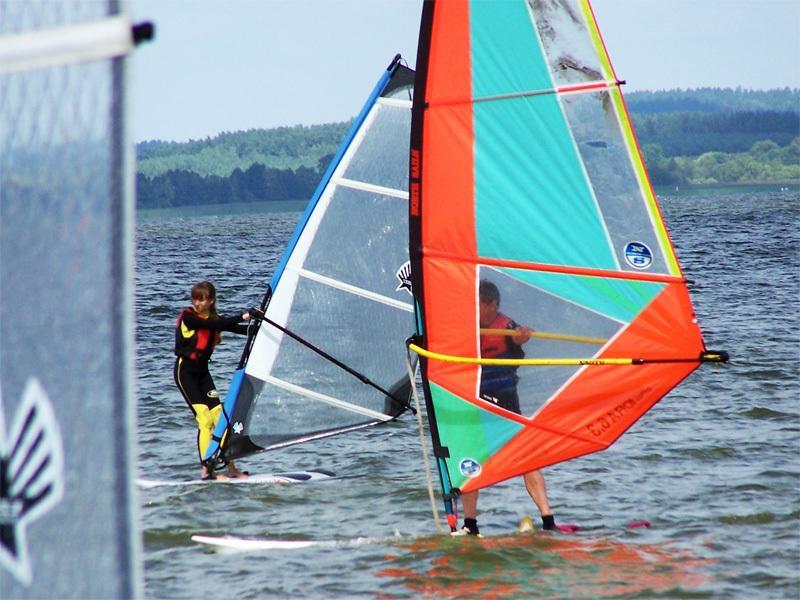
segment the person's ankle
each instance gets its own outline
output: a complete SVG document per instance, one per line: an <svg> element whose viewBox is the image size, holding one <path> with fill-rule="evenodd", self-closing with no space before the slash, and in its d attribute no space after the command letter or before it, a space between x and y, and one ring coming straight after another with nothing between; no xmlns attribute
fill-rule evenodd
<svg viewBox="0 0 800 600"><path fill-rule="evenodd" d="M464 518L464 526L469 530L472 535L478 535L479 531L476 518Z"/></svg>

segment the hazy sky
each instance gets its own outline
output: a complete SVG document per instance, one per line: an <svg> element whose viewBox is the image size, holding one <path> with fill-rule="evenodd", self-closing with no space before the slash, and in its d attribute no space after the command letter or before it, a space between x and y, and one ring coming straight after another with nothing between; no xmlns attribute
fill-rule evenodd
<svg viewBox="0 0 800 600"><path fill-rule="evenodd" d="M389 60L399 51L414 68L421 0L129 0L129 6L135 20L152 20L156 25L156 40L137 49L131 64L133 141L156 139L183 141L211 136L227 131L347 120L358 111ZM800 0L594 0L592 4L618 77L627 81L625 91L701 87L737 87L760 89L789 86L800 88Z"/></svg>

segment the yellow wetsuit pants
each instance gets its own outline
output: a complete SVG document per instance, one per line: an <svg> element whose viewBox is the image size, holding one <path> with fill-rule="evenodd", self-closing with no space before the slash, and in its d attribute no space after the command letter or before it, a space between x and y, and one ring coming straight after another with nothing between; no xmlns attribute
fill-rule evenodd
<svg viewBox="0 0 800 600"><path fill-rule="evenodd" d="M176 360L174 371L175 382L193 413L198 426L197 443L199 458L201 463L211 441L213 432L219 419L222 409L219 399L219 395L207 367L207 363L180 357Z"/></svg>

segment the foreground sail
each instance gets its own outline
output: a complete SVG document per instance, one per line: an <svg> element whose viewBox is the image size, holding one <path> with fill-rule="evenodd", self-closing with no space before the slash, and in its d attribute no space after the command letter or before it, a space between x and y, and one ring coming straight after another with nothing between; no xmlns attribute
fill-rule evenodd
<svg viewBox="0 0 800 600"><path fill-rule="evenodd" d="M407 165L413 72L399 63L399 55L381 77L309 204L272 279L266 315L233 380L224 404L225 410L205 459L228 459L327 436L392 420L405 410L410 393L406 374L403 341L413 329L413 309L408 270L407 235L408 170Z"/></svg>
<svg viewBox="0 0 800 600"><path fill-rule="evenodd" d="M446 500L453 491L469 492L544 466L606 448L702 361L723 358L707 356L678 262L664 226L636 144L622 96L587 0L511 0L500 2L474 1L425 2L421 26L410 147L410 252L419 328L418 344L432 436ZM493 283L500 294L500 312L537 332L523 347L526 359L498 359L507 368L526 361L538 367L517 369L521 415L479 397L480 382L489 361L480 358L481 336L504 336L504 331L479 331L479 284L483 280Z"/></svg>
<svg viewBox="0 0 800 600"><path fill-rule="evenodd" d="M133 234L134 230L133 164L127 128L127 58L136 42L152 37L152 25L133 26L121 3L81 0L65 3L0 1L0 598L138 598L144 595L137 499L133 482L135 447Z"/></svg>

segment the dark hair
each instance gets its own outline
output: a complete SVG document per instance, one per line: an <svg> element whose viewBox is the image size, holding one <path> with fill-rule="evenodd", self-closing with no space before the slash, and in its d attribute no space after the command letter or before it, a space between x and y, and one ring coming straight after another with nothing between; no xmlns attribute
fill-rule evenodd
<svg viewBox="0 0 800 600"><path fill-rule="evenodd" d="M500 301L500 294L496 285L487 279L481 279L479 285L479 299L485 303L489 303L496 300L499 307Z"/></svg>
<svg viewBox="0 0 800 600"><path fill-rule="evenodd" d="M217 317L218 315L216 308L216 290L214 285L208 281L201 281L193 286L191 290L191 299L208 299L212 301L209 310L210 317Z"/></svg>

